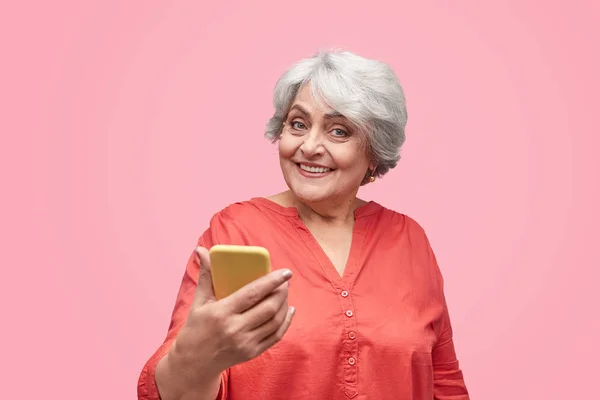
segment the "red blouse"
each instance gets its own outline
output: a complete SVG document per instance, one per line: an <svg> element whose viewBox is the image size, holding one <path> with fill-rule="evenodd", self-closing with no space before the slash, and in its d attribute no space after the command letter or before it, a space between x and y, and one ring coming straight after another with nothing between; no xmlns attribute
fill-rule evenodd
<svg viewBox="0 0 600 400"><path fill-rule="evenodd" d="M443 281L433 252L422 228L413 219L371 202L357 209L349 258L342 278L315 239L300 219L295 208L286 208L263 198L256 198L249 201L233 204L215 215L197 244L209 248L215 244L257 245L269 249L273 268L288 268L294 271L289 290L289 304L296 308L296 313L289 329L280 342L255 359L233 367L223 373L219 399L241 400L306 399L382 399L405 400L413 399L465 400L469 397L455 353L451 326L443 291ZM199 269L195 256L188 263L177 298L168 334L163 344L147 362L141 373L138 384L138 399L159 399L154 374L157 363L168 350L186 318L194 295Z"/></svg>

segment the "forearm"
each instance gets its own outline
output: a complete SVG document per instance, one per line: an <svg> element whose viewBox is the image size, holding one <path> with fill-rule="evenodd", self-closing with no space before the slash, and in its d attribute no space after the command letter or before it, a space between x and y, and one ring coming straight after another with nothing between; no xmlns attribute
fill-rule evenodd
<svg viewBox="0 0 600 400"><path fill-rule="evenodd" d="M197 377L192 384L186 377L186 374L177 366L177 362L170 359L167 353L159 362L156 367L155 374L155 380L157 385L161 400L215 400L219 393L221 381L221 374L217 373L210 373L203 377Z"/></svg>

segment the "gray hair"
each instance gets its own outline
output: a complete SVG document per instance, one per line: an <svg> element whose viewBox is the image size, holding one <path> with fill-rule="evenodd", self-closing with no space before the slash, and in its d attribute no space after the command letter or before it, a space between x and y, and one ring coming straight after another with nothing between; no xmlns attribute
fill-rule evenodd
<svg viewBox="0 0 600 400"><path fill-rule="evenodd" d="M367 59L347 51L327 51L318 53L312 57L301 60L284 73L277 82L274 89L273 100L275 111L267 124L265 137L274 142L278 140L281 134L283 125L293 101L300 88L309 83L315 99L323 102L345 117L366 135L371 159L377 166L375 174L380 177L396 166L400 158L399 151L405 140L405 128L407 120L407 113L404 93L393 70L386 64L375 60Z"/></svg>

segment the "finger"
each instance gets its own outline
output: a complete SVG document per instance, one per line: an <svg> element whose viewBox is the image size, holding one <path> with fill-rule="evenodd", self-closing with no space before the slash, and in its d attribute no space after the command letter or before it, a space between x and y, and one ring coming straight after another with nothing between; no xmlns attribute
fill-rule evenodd
<svg viewBox="0 0 600 400"><path fill-rule="evenodd" d="M288 283L287 282L276 289L264 299L253 307L241 314L244 319L245 328L249 331L253 330L271 320L279 313L281 309L285 306L284 315L287 308ZM282 317L281 322L284 321Z"/></svg>
<svg viewBox="0 0 600 400"><path fill-rule="evenodd" d="M274 333L268 336L258 343L258 348L259 354L265 351L280 341L288 330L295 314L295 307L289 307L284 321Z"/></svg>
<svg viewBox="0 0 600 400"><path fill-rule="evenodd" d="M293 273L287 269L275 271L248 284L238 290L223 300L227 307L234 313L242 313L251 308L273 292L278 287L289 280Z"/></svg>
<svg viewBox="0 0 600 400"><path fill-rule="evenodd" d="M289 311L288 301L283 301L278 310L276 314L271 318L267 320L262 324L253 329L250 333L256 342L259 342L276 332L285 321L287 315Z"/></svg>
<svg viewBox="0 0 600 400"><path fill-rule="evenodd" d="M199 246L195 250L196 263L197 262L199 266L199 275L196 290L195 297L197 301L203 304L207 302L215 300L212 278L209 253L206 248Z"/></svg>

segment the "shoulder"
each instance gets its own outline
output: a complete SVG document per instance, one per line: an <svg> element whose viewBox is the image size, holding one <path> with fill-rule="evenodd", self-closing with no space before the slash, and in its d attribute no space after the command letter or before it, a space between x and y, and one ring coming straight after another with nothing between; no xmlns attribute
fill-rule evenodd
<svg viewBox="0 0 600 400"><path fill-rule="evenodd" d="M378 218L380 227L392 232L396 232L403 235L409 235L415 238L427 239L424 227L416 219L409 215L380 205L381 208L379 218Z"/></svg>
<svg viewBox="0 0 600 400"><path fill-rule="evenodd" d="M212 220L225 219L233 219L237 220L242 219L251 219L261 215L263 211L261 208L259 203L254 199L245 200L232 203L226 206L217 212L212 216Z"/></svg>
<svg viewBox="0 0 600 400"><path fill-rule="evenodd" d="M232 244L245 244L260 231L265 234L269 227L274 226L274 220L280 217L277 213L270 212L259 199L250 199L231 203L212 215L209 225L208 233L213 244L223 243Z"/></svg>
<svg viewBox="0 0 600 400"><path fill-rule="evenodd" d="M219 226L226 225L227 227L236 226L253 225L264 219L265 210L260 203L254 199L247 199L249 200L238 201L230 204L224 207L212 215L210 222L210 225L213 229Z"/></svg>

